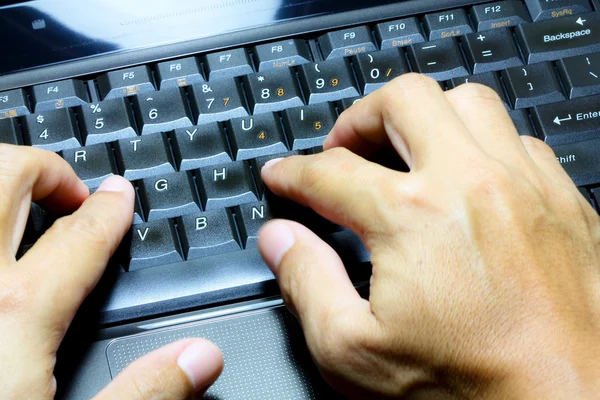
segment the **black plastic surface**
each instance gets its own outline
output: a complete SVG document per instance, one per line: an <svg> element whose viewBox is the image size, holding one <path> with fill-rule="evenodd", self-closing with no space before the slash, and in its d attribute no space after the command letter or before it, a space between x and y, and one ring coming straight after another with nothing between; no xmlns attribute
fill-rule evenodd
<svg viewBox="0 0 600 400"><path fill-rule="evenodd" d="M298 35L370 22L456 7L482 3L486 0L409 0L381 6L376 5L395 2L389 1L361 1L373 8L363 9L334 14L320 15L309 18L297 16L295 20L287 18L276 24L272 23L260 25L244 30L240 28L227 34L220 34L218 29L202 38L161 44L155 47L126 51L113 51L106 53L101 57L97 56L40 68L0 76L0 91L72 77L99 73L104 71L146 63L160 61L176 57L181 58L188 55L217 50L234 46L239 47L250 43L272 41L292 35ZM351 6L357 2L342 2ZM2 18L0 18L0 25L4 24ZM328 3L341 3L334 0ZM59 4L54 7L60 8Z"/></svg>
<svg viewBox="0 0 600 400"><path fill-rule="evenodd" d="M99 308L100 315L97 321L101 324L110 324L178 311L254 297L263 297L279 293L273 276L256 249L241 251L168 265L115 274L107 273L88 305L95 314ZM327 241L339 252L346 263L355 282L366 281L370 276L369 255L358 238L349 231L334 233Z"/></svg>

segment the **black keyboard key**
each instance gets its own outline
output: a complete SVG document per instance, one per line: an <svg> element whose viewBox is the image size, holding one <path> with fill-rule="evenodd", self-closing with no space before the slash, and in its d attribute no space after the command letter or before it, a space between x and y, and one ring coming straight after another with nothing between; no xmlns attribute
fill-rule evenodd
<svg viewBox="0 0 600 400"><path fill-rule="evenodd" d="M28 144L40 148L56 152L62 150L81 147L81 143L78 137L75 118L71 110L67 109L60 109L58 110L50 111L39 114L26 116L24 120L25 135L28 139Z"/></svg>
<svg viewBox="0 0 600 400"><path fill-rule="evenodd" d="M577 186L594 185L600 183L600 139L592 139L594 140L582 141L561 145L553 145L552 148L554 151L557 159Z"/></svg>
<svg viewBox="0 0 600 400"><path fill-rule="evenodd" d="M248 112L245 107L240 87L238 85L234 79L225 79L214 82L192 86L190 99L197 125L228 120L228 119L248 116Z"/></svg>
<svg viewBox="0 0 600 400"><path fill-rule="evenodd" d="M188 260L201 258L209 256L242 250L236 238L235 229L231 216L225 208L206 212L187 215L183 216L180 220L184 234L182 237L183 246Z"/></svg>
<svg viewBox="0 0 600 400"><path fill-rule="evenodd" d="M129 96L149 92L155 91L155 89L149 68L146 66L140 66L116 71L112 71L100 76L97 80L98 86L102 99L109 99Z"/></svg>
<svg viewBox="0 0 600 400"><path fill-rule="evenodd" d="M512 33L508 28L504 28L482 33L475 33L467 35L461 38L467 59L471 69L474 74L491 71L498 71L504 69L523 65L522 59L514 41Z"/></svg>
<svg viewBox="0 0 600 400"><path fill-rule="evenodd" d="M301 79L301 83L309 104L338 100L349 97L354 97L360 95L354 79L353 73L346 59L336 59L319 63L302 65L299 71Z"/></svg>
<svg viewBox="0 0 600 400"><path fill-rule="evenodd" d="M600 52L584 56L580 56L563 59L558 62L559 70L564 82L570 98L575 98L588 96L596 94L600 94Z"/></svg>
<svg viewBox="0 0 600 400"><path fill-rule="evenodd" d="M511 68L501 72L507 88L510 99L515 109L532 107L538 105L561 101L565 99L561 86L556 76L554 68L551 63L542 63L527 66Z"/></svg>
<svg viewBox="0 0 600 400"><path fill-rule="evenodd" d="M183 129L176 130L174 135L173 148L179 170L189 170L211 165L225 163L233 161L229 152L229 147L224 133L221 127L217 122Z"/></svg>
<svg viewBox="0 0 600 400"><path fill-rule="evenodd" d="M424 15L424 26L430 40L434 40L443 39L456 36L461 36L473 32L469 22L468 17L464 9L454 9L437 13Z"/></svg>
<svg viewBox="0 0 600 400"><path fill-rule="evenodd" d="M509 111L509 115L513 121L518 133L522 136L526 136L537 137L533 129L530 121L528 111L521 109L517 110L513 110Z"/></svg>
<svg viewBox="0 0 600 400"><path fill-rule="evenodd" d="M469 72L464 64L462 55L455 38L451 38L444 40L438 40L426 43L410 46L408 52L414 71L430 76L439 81L447 80L458 77L467 76Z"/></svg>
<svg viewBox="0 0 600 400"><path fill-rule="evenodd" d="M463 84L470 83L476 83L481 84L487 86L496 91L502 100L508 108L510 108L500 81L497 74L498 73L490 72L459 78L454 78L448 82L449 89L453 89Z"/></svg>
<svg viewBox="0 0 600 400"><path fill-rule="evenodd" d="M532 22L529 14L523 2L519 0L508 0L474 6L470 13L475 26L478 31L484 31L494 29L512 27L523 23Z"/></svg>
<svg viewBox="0 0 600 400"><path fill-rule="evenodd" d="M399 76L408 72L409 70L404 54L403 50L396 48L392 48L383 51L355 56L354 62L360 87L365 95L369 94L382 87L387 83Z"/></svg>
<svg viewBox="0 0 600 400"><path fill-rule="evenodd" d="M124 264L126 265L128 271L132 271L151 267L179 262L183 260L174 227L170 220L165 219L146 223L133 226L128 238L124 242L122 247L125 254Z"/></svg>
<svg viewBox="0 0 600 400"><path fill-rule="evenodd" d="M553 19L592 11L589 1L590 0L525 0L534 21L538 21L548 19Z"/></svg>
<svg viewBox="0 0 600 400"><path fill-rule="evenodd" d="M134 201L134 207L133 224L140 224L144 222L145 222L142 210L139 199L136 195L135 203Z"/></svg>
<svg viewBox="0 0 600 400"><path fill-rule="evenodd" d="M199 65L195 57L189 57L187 58L181 59L159 63L157 66L157 79L160 84L160 90L171 88L183 87L199 83L206 82L200 71Z"/></svg>
<svg viewBox="0 0 600 400"><path fill-rule="evenodd" d="M418 43L426 41L421 31L419 21L414 17L409 18L382 23L377 25L375 29L375 33L381 49L387 49L397 47L403 47Z"/></svg>
<svg viewBox="0 0 600 400"><path fill-rule="evenodd" d="M357 102L361 100L364 96L359 96L357 97L345 98L340 101L340 112L346 111L349 108Z"/></svg>
<svg viewBox="0 0 600 400"><path fill-rule="evenodd" d="M192 176L187 172L178 172L165 175L161 175L157 177L149 178L140 181L140 195L142 202L143 208L146 212L146 220L149 221L180 216L186 214L200 212L199 201Z"/></svg>
<svg viewBox="0 0 600 400"><path fill-rule="evenodd" d="M242 240L245 248L256 247L258 242L258 233L261 227L267 222L273 218L269 205L265 200L261 202L246 204L236 207L235 211L241 222L239 225Z"/></svg>
<svg viewBox="0 0 600 400"><path fill-rule="evenodd" d="M21 138L14 123L12 119L7 119L1 120L0 118L0 143L18 145L22 144Z"/></svg>
<svg viewBox="0 0 600 400"><path fill-rule="evenodd" d="M373 52L378 50L374 42L369 28L365 26L350 28L337 31L329 32L319 38L319 42L324 58L328 59L345 57L363 53Z"/></svg>
<svg viewBox="0 0 600 400"><path fill-rule="evenodd" d="M298 39L291 39L278 42L260 45L254 48L254 52L258 66L258 70L262 72L273 69L293 67L312 62L312 59L309 48L306 42Z"/></svg>
<svg viewBox="0 0 600 400"><path fill-rule="evenodd" d="M142 135L146 135L161 132L171 131L175 129L188 127L193 125L187 109L187 101L184 94L180 88L164 90L148 94L139 95L133 98L133 103L136 116L139 123Z"/></svg>
<svg viewBox="0 0 600 400"><path fill-rule="evenodd" d="M594 210L596 210L596 208L591 196L587 189L580 187L578 189L581 194ZM599 193L600 189L600 188L595 188L597 189L592 189L592 192L595 198Z"/></svg>
<svg viewBox="0 0 600 400"><path fill-rule="evenodd" d="M68 162L81 180L90 188L96 188L107 178L118 173L112 155L112 150L108 144L96 144L81 148L64 150L62 153L63 158Z"/></svg>
<svg viewBox="0 0 600 400"><path fill-rule="evenodd" d="M204 61L209 74L208 77L210 81L218 79L229 78L240 76L255 72L254 71L251 65L250 59L245 49L241 48L217 53L210 54L206 55Z"/></svg>
<svg viewBox="0 0 600 400"><path fill-rule="evenodd" d="M245 118L232 120L227 123L227 127L230 133L232 140L232 149L235 160L244 160L266 155L279 153L288 151L285 140L280 121L278 116L272 113L268 113Z"/></svg>
<svg viewBox="0 0 600 400"><path fill-rule="evenodd" d="M244 77L244 84L247 89L248 99L252 114L256 114L270 112L279 111L288 108L305 105L301 97L301 92L294 72L290 68L280 69L249 75Z"/></svg>
<svg viewBox="0 0 600 400"><path fill-rule="evenodd" d="M532 24L523 24L514 28L526 59L529 64L545 61L556 60L567 57L591 53L600 51L600 13L596 12L581 15L550 20Z"/></svg>
<svg viewBox="0 0 600 400"><path fill-rule="evenodd" d="M28 221L29 225L28 229L30 229L32 234L37 238L47 231L46 230L50 228L56 220L57 216L53 214L47 212L46 210L35 203L31 203L30 221Z"/></svg>
<svg viewBox="0 0 600 400"><path fill-rule="evenodd" d="M122 98L118 98L88 105L80 108L78 114L80 121L80 127L85 144L90 145L98 143L104 143L137 136L132 112L128 102Z"/></svg>
<svg viewBox="0 0 600 400"><path fill-rule="evenodd" d="M600 131L600 95L594 96L541 106L532 110L532 116L540 138L544 140L550 145L561 144L598 138Z"/></svg>
<svg viewBox="0 0 600 400"><path fill-rule="evenodd" d="M331 103L322 103L314 105L285 110L283 113L283 120L292 150L301 150L310 148L321 145L335 124L337 118L335 110Z"/></svg>
<svg viewBox="0 0 600 400"><path fill-rule="evenodd" d="M123 139L116 142L115 148L119 165L124 177L129 180L136 180L158 175L168 174L175 171L167 136L159 133L130 139Z"/></svg>
<svg viewBox="0 0 600 400"><path fill-rule="evenodd" d="M39 85L34 86L32 90L33 94L33 99L35 106L35 112L40 113L40 112L83 105L89 103L89 98L86 86L81 80L65 80L62 81Z"/></svg>
<svg viewBox="0 0 600 400"><path fill-rule="evenodd" d="M248 165L241 161L232 163L222 164L217 166L201 168L200 173L202 183L201 194L204 210L211 210L219 208L230 207L241 204L253 202L258 200L254 185L253 179Z"/></svg>
<svg viewBox="0 0 600 400"><path fill-rule="evenodd" d="M257 249L252 249L167 265L119 274L117 278L104 287L107 291L97 292L103 299L99 323L111 323L165 313L178 313L184 308L192 308L219 303L246 300L250 297L258 297L262 298L275 295L277 286L274 276L262 259ZM347 260L349 266L364 260ZM358 240L350 245L361 244Z"/></svg>
<svg viewBox="0 0 600 400"><path fill-rule="evenodd" d="M10 91L0 92L0 120L10 118L26 115L30 113L26 96L22 89L15 89Z"/></svg>

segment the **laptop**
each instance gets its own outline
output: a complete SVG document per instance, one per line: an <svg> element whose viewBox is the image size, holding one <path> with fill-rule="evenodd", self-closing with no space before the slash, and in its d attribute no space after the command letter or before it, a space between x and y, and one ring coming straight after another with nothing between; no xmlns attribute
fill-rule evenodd
<svg viewBox="0 0 600 400"><path fill-rule="evenodd" d="M413 71L433 76L445 91L473 81L496 89L520 133L546 140L569 175L595 208L600 198L600 0L473 0L196 0L79 0L0 1L0 142L38 147L61 154L92 191L108 176L120 174L132 182L137 194L133 226L96 289L83 305L59 352L56 371L59 399L90 399L135 359L166 344L189 336L212 339L224 352L225 371L205 397L209 399L330 399L339 397L322 379L312 362L298 324L284 306L273 276L257 252L257 231L269 218L282 217L300 221L325 239L340 254L358 291L367 295L370 272L369 255L356 235L304 208L273 196L260 180L261 167L272 158L322 152L322 143L341 112L398 76ZM24 254L56 218L32 203L30 222L19 253ZM397 156L378 154L375 161L399 170L407 169Z"/></svg>

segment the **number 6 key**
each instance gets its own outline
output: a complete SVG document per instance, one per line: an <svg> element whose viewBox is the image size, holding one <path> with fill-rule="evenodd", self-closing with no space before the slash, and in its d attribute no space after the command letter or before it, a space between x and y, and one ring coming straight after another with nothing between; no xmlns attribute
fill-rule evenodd
<svg viewBox="0 0 600 400"><path fill-rule="evenodd" d="M180 88L168 89L157 92L139 95L133 98L134 110L139 122L140 122L142 135L168 131L180 128L188 127L193 125L184 102L184 93Z"/></svg>

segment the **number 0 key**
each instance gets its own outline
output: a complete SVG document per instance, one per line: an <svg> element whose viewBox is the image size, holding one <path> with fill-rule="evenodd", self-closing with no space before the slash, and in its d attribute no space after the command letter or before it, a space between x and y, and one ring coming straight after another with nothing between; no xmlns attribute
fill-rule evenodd
<svg viewBox="0 0 600 400"><path fill-rule="evenodd" d="M355 56L355 64L357 67L357 76L364 94L366 95L380 88L395 78L405 73L409 72L407 64L402 50L396 48L386 50L374 53Z"/></svg>

